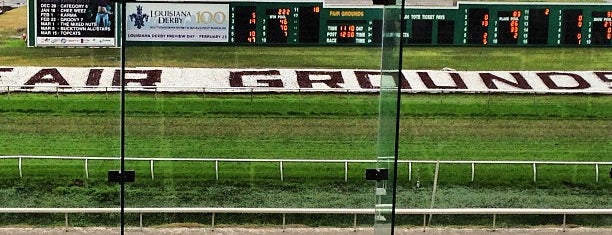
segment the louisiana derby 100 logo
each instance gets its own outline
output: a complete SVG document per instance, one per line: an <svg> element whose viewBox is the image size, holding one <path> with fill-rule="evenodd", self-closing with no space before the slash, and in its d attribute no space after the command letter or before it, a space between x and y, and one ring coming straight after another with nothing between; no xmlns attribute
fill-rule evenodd
<svg viewBox="0 0 612 235"><path fill-rule="evenodd" d="M130 18L131 19L129 20L134 22L134 26L140 29L144 26L145 26L144 23L146 21L148 22L149 15L145 14L142 13L142 6L138 5L137 8L136 13L129 15Z"/></svg>

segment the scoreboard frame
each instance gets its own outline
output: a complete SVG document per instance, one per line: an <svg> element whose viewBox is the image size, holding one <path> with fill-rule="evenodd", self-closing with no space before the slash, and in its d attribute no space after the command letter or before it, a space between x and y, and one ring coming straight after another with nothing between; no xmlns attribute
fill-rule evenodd
<svg viewBox="0 0 612 235"><path fill-rule="evenodd" d="M453 46L546 46L550 47L599 46L612 46L612 3L560 3L538 2L469 2L459 2L454 6L406 6L404 18L405 22L404 46L428 46L432 45ZM214 4L228 4L227 18L229 22L226 41L183 41L175 39L170 41L130 41L122 42L128 45L282 45L307 46L311 45L372 46L379 46L382 41L382 28L383 6L337 6L324 4L323 0L281 1L275 0L241 1L207 1L189 0L178 2L148 0L150 1L132 1L127 4L168 4L168 9L172 11L172 5L187 4L200 4L204 6ZM40 17L38 2L43 0L35 0L29 2L28 46L37 46ZM120 15L115 13L114 44L108 46L120 46ZM93 46L85 44L81 46Z"/></svg>

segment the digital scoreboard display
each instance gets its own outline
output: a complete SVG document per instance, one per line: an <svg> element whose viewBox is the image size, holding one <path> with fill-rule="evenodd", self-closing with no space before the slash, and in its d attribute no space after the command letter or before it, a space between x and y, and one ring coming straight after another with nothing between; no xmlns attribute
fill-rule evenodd
<svg viewBox="0 0 612 235"><path fill-rule="evenodd" d="M298 12L299 28L298 39L300 43L319 43L320 33L319 28L320 30L320 20L321 6L309 6L307 7L299 7Z"/></svg>
<svg viewBox="0 0 612 235"><path fill-rule="evenodd" d="M566 9L562 11L562 15L561 42L562 44L571 45L580 45L582 42L582 31L584 24L584 17L581 9Z"/></svg>
<svg viewBox="0 0 612 235"><path fill-rule="evenodd" d="M455 7L431 9L415 8L406 8L404 18L406 22L408 35L407 44L428 45L447 45L516 46L612 46L612 4L569 4L553 3L549 4L517 3L510 4L500 3L460 3Z"/></svg>
<svg viewBox="0 0 612 235"><path fill-rule="evenodd" d="M549 22L550 8L543 8L541 9L529 9L525 11L525 16L529 19L527 24L530 30L528 30L527 35L527 44L538 45L544 45L548 43L549 33Z"/></svg>
<svg viewBox="0 0 612 235"><path fill-rule="evenodd" d="M234 25L232 28L231 36L232 42L243 43L255 43L257 36L257 19L256 7L252 6L239 6L232 8L232 16L234 19Z"/></svg>
<svg viewBox="0 0 612 235"><path fill-rule="evenodd" d="M596 11L592 12L592 20L593 18L592 28L591 41L593 45L610 45L612 40L612 10L610 11Z"/></svg>
<svg viewBox="0 0 612 235"><path fill-rule="evenodd" d="M291 16L291 8L276 8L274 9L266 9L266 13L265 17L266 23L266 32L264 35L266 39L266 42L273 43L287 43L289 35L289 26L294 27L294 22Z"/></svg>
<svg viewBox="0 0 612 235"><path fill-rule="evenodd" d="M522 25L521 22L522 11L515 10L513 11L502 11L498 12L498 16L497 31L495 34L497 44L512 44L516 45L519 40L519 30Z"/></svg>
<svg viewBox="0 0 612 235"><path fill-rule="evenodd" d="M237 0L210 2L205 3L160 1L151 2L137 1L129 2L134 9L128 12L128 26L135 28L132 32L141 36L139 43L170 41L184 43L195 42L208 44L305 45L367 45L376 46L382 44L383 6L333 6L314 1L302 2L265 1L255 2ZM612 4L564 3L525 3L459 2L454 6L429 8L407 6L402 17L405 26L404 41L405 45L456 45L479 46L612 46ZM36 38L28 43L32 46L76 45L99 46L116 46L119 35L116 23L120 16L109 0L36 0L28 2L34 11L30 11L29 38ZM176 30L178 26L197 37L186 35ZM161 19L182 23L168 26ZM167 35L163 39L158 35Z"/></svg>
<svg viewBox="0 0 612 235"><path fill-rule="evenodd" d="M489 36L488 36L490 20L489 9L483 8L468 9L467 20L467 44L481 44L486 45L489 41Z"/></svg>

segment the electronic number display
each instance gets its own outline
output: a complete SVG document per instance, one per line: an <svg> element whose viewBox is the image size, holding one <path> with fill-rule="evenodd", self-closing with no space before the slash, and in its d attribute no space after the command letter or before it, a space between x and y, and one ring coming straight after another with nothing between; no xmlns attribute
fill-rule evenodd
<svg viewBox="0 0 612 235"><path fill-rule="evenodd" d="M612 4L527 3L493 3L459 2L456 6L428 8L424 7L407 7L403 19L405 24L404 45L524 46L612 46ZM203 41L199 43L216 44L291 45L379 45L382 41L382 24L383 12L381 6L335 6L313 1L303 2L273 2L221 1L217 3L206 3L207 6L218 4L228 5L227 11L215 12L216 21L229 20L229 28L224 33L227 40L221 42ZM48 36L59 35L63 38L70 38L72 34L80 34L86 38L89 34L95 37L108 37L114 35L116 24L110 19L111 30L93 27L92 14L80 16L80 12L88 11L85 6L91 3L86 0L73 0L83 2L83 6L69 10L61 8L49 8L47 4L50 0L38 0L33 17L40 22L34 32L30 30L30 36ZM65 24L78 24L87 25L77 30L62 30ZM75 17L65 20L59 17L61 11L71 11ZM168 12L162 14L175 14L172 7L183 3L168 2ZM140 15L157 16L159 12L144 12ZM47 13L55 13L58 17L50 21ZM145 6L146 2L136 2L130 4L143 4L145 10L151 8ZM197 20L208 22L205 18ZM150 24L146 20L142 24ZM180 13L186 17L187 13Z"/></svg>
<svg viewBox="0 0 612 235"><path fill-rule="evenodd" d="M473 45L489 46L493 45L508 46L587 46L592 45L607 46L612 45L612 5L598 4L559 4L515 3L511 4L497 3L460 3L456 6L445 8L407 8L404 17L406 28L405 45ZM265 4L242 6L236 3L232 10L235 21L232 42L239 43L268 44L378 45L381 43L382 23L382 9L378 7L361 8L341 7L324 8L324 4L303 3Z"/></svg>
<svg viewBox="0 0 612 235"><path fill-rule="evenodd" d="M460 45L474 45L489 46L493 45L508 46L527 46L531 45L560 46L612 46L612 4L593 4L515 3L511 4L495 3L459 3L456 7L445 9L406 9L406 21L408 36L405 44L426 45L441 45L445 44Z"/></svg>

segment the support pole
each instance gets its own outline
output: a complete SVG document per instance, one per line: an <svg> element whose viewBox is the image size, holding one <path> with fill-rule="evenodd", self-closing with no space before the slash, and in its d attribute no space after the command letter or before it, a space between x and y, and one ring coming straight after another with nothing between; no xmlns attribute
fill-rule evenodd
<svg viewBox="0 0 612 235"><path fill-rule="evenodd" d="M438 179L439 171L439 161L437 161L435 167L434 182L433 187L431 200L430 209L433 209L434 207L435 199L437 188ZM428 224L431 224L433 214L429 214L429 219Z"/></svg>

